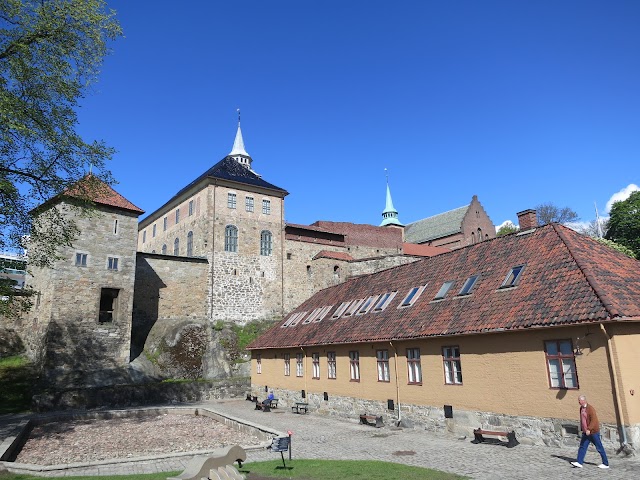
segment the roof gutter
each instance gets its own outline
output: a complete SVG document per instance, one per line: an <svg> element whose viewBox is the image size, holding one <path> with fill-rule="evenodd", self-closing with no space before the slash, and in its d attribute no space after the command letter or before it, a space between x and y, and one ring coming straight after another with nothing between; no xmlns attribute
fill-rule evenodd
<svg viewBox="0 0 640 480"><path fill-rule="evenodd" d="M608 333L603 323L599 323L600 327L607 339L607 354L611 371L613 375L613 381L616 413L619 420L619 431L621 439L621 448L626 454L631 448L628 446L624 418L619 394L620 390L618 383L618 378L616 365L613 350L612 338Z"/></svg>

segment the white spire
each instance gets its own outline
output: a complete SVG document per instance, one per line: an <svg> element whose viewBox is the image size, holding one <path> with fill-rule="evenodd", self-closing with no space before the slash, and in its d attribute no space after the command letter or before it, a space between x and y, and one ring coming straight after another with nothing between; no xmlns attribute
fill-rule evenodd
<svg viewBox="0 0 640 480"><path fill-rule="evenodd" d="M238 126L232 150L228 155L232 157L241 164L247 168L251 170L251 166L252 160L250 155L246 152L242 135L240 123L240 109L237 109L238 115Z"/></svg>

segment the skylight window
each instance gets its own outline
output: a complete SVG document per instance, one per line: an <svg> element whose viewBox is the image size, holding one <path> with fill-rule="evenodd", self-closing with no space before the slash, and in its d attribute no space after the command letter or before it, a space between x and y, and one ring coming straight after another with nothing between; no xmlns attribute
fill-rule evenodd
<svg viewBox="0 0 640 480"><path fill-rule="evenodd" d="M281 326L281 328L288 327L292 322L299 314L297 313L293 313Z"/></svg>
<svg viewBox="0 0 640 480"><path fill-rule="evenodd" d="M479 277L479 275L476 275L469 277L465 282L463 286L458 295L462 296L470 294L470 293Z"/></svg>
<svg viewBox="0 0 640 480"><path fill-rule="evenodd" d="M519 282L519 278L524 268L524 265L520 265L512 268L505 279L500 288L508 288L516 286Z"/></svg>
<svg viewBox="0 0 640 480"><path fill-rule="evenodd" d="M378 312L382 311L386 308L397 293L397 290L392 292L381 295L374 307L373 310L374 312Z"/></svg>
<svg viewBox="0 0 640 480"><path fill-rule="evenodd" d="M336 319L340 318L351 302L347 301L348 302L342 302L342 303L334 313L332 316L332 319Z"/></svg>
<svg viewBox="0 0 640 480"><path fill-rule="evenodd" d="M375 302L379 297L379 295L373 295L369 297L368 297L360 307L357 313L357 315L361 315L367 313L375 303Z"/></svg>
<svg viewBox="0 0 640 480"><path fill-rule="evenodd" d="M366 299L359 299L352 302L347 310L344 312L343 316L346 317L351 316L356 312L358 308L365 300Z"/></svg>
<svg viewBox="0 0 640 480"><path fill-rule="evenodd" d="M312 322L320 313L322 311L323 307L319 307L315 309L311 312L311 313L303 322L303 324L307 324Z"/></svg>
<svg viewBox="0 0 640 480"><path fill-rule="evenodd" d="M306 311L302 311L304 312L300 312L296 318L291 322L289 326L292 327L296 326L307 314L308 312Z"/></svg>
<svg viewBox="0 0 640 480"><path fill-rule="evenodd" d="M442 286L434 298L434 300L439 300L445 298L445 297L453 285L455 281L446 281Z"/></svg>
<svg viewBox="0 0 640 480"><path fill-rule="evenodd" d="M411 289L404 299L398 307L399 308L408 307L414 304L415 302L420 296L426 285L423 286L415 287Z"/></svg>
<svg viewBox="0 0 640 480"><path fill-rule="evenodd" d="M323 307L323 308L316 318L312 321L316 322L319 322L324 319L329 312L333 307L333 305L331 305L329 306Z"/></svg>

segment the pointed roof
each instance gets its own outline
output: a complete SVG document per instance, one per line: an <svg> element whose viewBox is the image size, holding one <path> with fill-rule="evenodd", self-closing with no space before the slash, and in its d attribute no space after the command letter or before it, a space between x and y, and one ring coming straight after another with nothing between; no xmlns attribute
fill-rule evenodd
<svg viewBox="0 0 640 480"><path fill-rule="evenodd" d="M77 199L132 212L139 215L145 212L117 192L109 185L91 173L86 175L70 186L58 195L52 198L34 210L36 210L60 200L67 198Z"/></svg>
<svg viewBox="0 0 640 480"><path fill-rule="evenodd" d="M405 226L398 220L398 211L394 208L392 200L389 185L387 181L386 196L386 204L385 209L382 214L383 220L380 225L381 227L390 225L394 225L402 227Z"/></svg>
<svg viewBox="0 0 640 480"><path fill-rule="evenodd" d="M306 324L302 321L284 329L281 322L252 343L249 348L278 348L380 341L524 330L538 328L621 321L640 321L640 262L561 225L551 224L536 229L496 238L376 273L355 278L317 293L288 315L287 319L299 312L310 312L319 307L332 306L324 319ZM384 310L335 319L331 317L342 303L396 291L397 295ZM427 285L412 307L397 308L412 288ZM511 269L518 266L524 266L516 285L507 287L501 286ZM446 281L454 281L453 286L443 300L432 301L441 287ZM469 294L463 295L459 293L466 280L473 275L480 275Z"/></svg>
<svg viewBox="0 0 640 480"><path fill-rule="evenodd" d="M242 135L240 123L239 121L237 131L231 152L228 154L229 156L242 155L249 157L251 156L246 152Z"/></svg>

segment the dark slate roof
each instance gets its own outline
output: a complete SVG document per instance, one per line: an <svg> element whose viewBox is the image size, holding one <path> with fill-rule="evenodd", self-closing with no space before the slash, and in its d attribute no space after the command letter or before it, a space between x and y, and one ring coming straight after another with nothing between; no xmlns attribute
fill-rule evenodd
<svg viewBox="0 0 640 480"><path fill-rule="evenodd" d="M93 202L97 204L113 207L135 213L139 215L144 212L117 192L110 186L92 174L88 174L69 187L58 196L50 200L53 201L58 198L70 197Z"/></svg>
<svg viewBox="0 0 640 480"><path fill-rule="evenodd" d="M275 326L252 343L249 348L283 348L315 345L338 344L521 330L536 328L624 320L640 320L640 262L561 225L551 224L531 231L499 237L459 249L373 274L355 278L321 291L305 302L287 316L325 306L333 306L323 321L304 324L304 319L294 327ZM385 310L333 320L331 316L341 303L397 290L397 295ZM425 289L414 305L401 309L397 308L411 288L427 284ZM512 267L524 265L518 284L510 288L499 288ZM463 284L470 275L481 275L470 295L458 296ZM455 284L443 300L432 301L445 280Z"/></svg>
<svg viewBox="0 0 640 480"><path fill-rule="evenodd" d="M181 194L208 177L226 180L248 185L277 191L288 195L287 191L270 183L265 181L261 177L238 162L230 156L227 156L220 161L178 192L173 198L180 196Z"/></svg>
<svg viewBox="0 0 640 480"><path fill-rule="evenodd" d="M436 239L448 236L460 232L462 228L462 222L469 208L469 205L455 209L405 225L405 241L411 243L424 243Z"/></svg>

